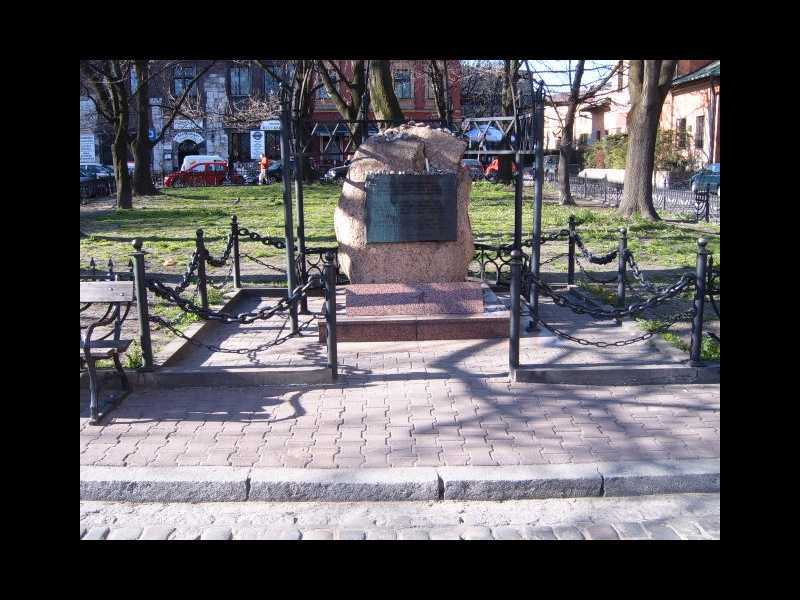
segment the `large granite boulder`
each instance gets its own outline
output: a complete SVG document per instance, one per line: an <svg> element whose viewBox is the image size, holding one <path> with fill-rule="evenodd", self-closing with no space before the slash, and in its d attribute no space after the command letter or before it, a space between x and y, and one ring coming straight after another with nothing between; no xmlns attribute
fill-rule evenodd
<svg viewBox="0 0 800 600"><path fill-rule="evenodd" d="M385 131L366 140L354 154L333 219L339 248L340 267L352 283L415 283L460 282L465 280L468 266L474 256L474 246L468 211L471 183L467 169L460 162L466 143L445 131L422 125L409 124ZM365 181L370 173L423 173L427 171L455 173L457 177L457 241L400 242L396 243L367 243Z"/></svg>

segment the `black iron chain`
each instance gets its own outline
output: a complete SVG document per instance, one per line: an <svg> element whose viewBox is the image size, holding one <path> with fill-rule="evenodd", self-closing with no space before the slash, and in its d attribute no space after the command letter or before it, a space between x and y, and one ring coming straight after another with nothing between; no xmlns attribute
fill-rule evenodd
<svg viewBox="0 0 800 600"><path fill-rule="evenodd" d="M647 310L663 303L681 293L686 289L694 284L694 279L686 275L671 285L661 293L653 296L646 301L632 304L623 309L604 310L600 309L589 309L568 299L565 295L556 293L552 288L542 281L529 274L529 282L537 287L543 295L550 297L556 305L567 308L578 314L588 314L600 320L613 319L619 319L630 316L635 316Z"/></svg>
<svg viewBox="0 0 800 600"><path fill-rule="evenodd" d="M285 239L281 238L267 236L263 236L255 232L252 232L246 228L239 228L239 237L249 238L250 240L259 242L263 244L275 247L279 249L286 249L286 244Z"/></svg>
<svg viewBox="0 0 800 600"><path fill-rule="evenodd" d="M587 271L585 269L579 258L575 256L576 263L578 264L580 270L586 278L595 283L604 284L613 283L618 281L618 274L615 274L613 278L608 279L604 279L598 278L594 276Z"/></svg>
<svg viewBox="0 0 800 600"><path fill-rule="evenodd" d="M232 262L227 274L221 284L217 285L213 283L210 279L206 281L211 287L218 290L222 290L228 286L232 281L232 275L234 266Z"/></svg>
<svg viewBox="0 0 800 600"><path fill-rule="evenodd" d="M283 298L274 306L257 311L242 313L236 315L207 309L181 297L162 282L154 279L148 279L146 283L148 289L163 299L173 303L185 312L194 314L205 320L213 320L225 323L249 323L259 320L267 319L280 312L288 310L292 304L296 304L306 293L309 288L320 287L316 277L305 284L294 289L289 297Z"/></svg>
<svg viewBox="0 0 800 600"><path fill-rule="evenodd" d="M577 232L574 235L574 239L577 246L585 258L594 264L607 264L614 260L618 255L618 250L616 249L603 255L597 256L592 253L586 248L582 239Z"/></svg>
<svg viewBox="0 0 800 600"><path fill-rule="evenodd" d="M182 332L171 324L160 317L156 316L151 316L150 321L161 325L170 331L175 335L187 341L191 344L197 347L204 348L212 352L217 352L230 354L245 355L254 360L257 353L282 344L289 339L296 336L293 334L288 334L282 337L281 336L289 319L287 314L283 320L281 327L274 339L253 348L226 349L216 345L199 342L187 336ZM299 325L299 330L305 330L319 315L315 313L307 320Z"/></svg>
<svg viewBox="0 0 800 600"><path fill-rule="evenodd" d="M564 253L556 255L555 256L540 262L540 266L543 265L554 262L559 259L561 259L569 256L569 254L567 253Z"/></svg>
<svg viewBox="0 0 800 600"><path fill-rule="evenodd" d="M665 332L677 322L693 318L694 314L694 308L688 310L669 317L660 327L636 337L612 342L596 341L589 340L573 336L537 317L537 323L541 323L544 327L560 338L566 339L585 346L592 346L600 348L615 347L622 347L647 340L656 335ZM521 301L531 310L532 306L524 299Z"/></svg>
<svg viewBox="0 0 800 600"><path fill-rule="evenodd" d="M206 247L205 258L206 262L215 267L221 267L226 264L230 256L233 246L234 240L232 236L228 235L226 236L227 242L226 248L220 258L214 258L210 253Z"/></svg>
<svg viewBox="0 0 800 600"><path fill-rule="evenodd" d="M240 256L258 264L281 273L286 273L286 269L284 268L268 264L248 254L244 253Z"/></svg>

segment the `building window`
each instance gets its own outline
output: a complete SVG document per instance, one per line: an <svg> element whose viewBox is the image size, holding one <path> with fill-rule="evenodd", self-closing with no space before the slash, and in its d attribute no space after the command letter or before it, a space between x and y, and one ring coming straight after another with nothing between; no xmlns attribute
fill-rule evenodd
<svg viewBox="0 0 800 600"><path fill-rule="evenodd" d="M602 134L601 130L596 130L595 135L595 140L600 140L602 136Z"/></svg>
<svg viewBox="0 0 800 600"><path fill-rule="evenodd" d="M677 146L680 150L686 148L686 118L682 119L678 119L676 124L677 134Z"/></svg>
<svg viewBox="0 0 800 600"><path fill-rule="evenodd" d="M137 92L138 88L138 81L136 69L132 67L130 72L131 78L131 94L135 94Z"/></svg>
<svg viewBox="0 0 800 600"><path fill-rule="evenodd" d="M250 135L249 131L244 133L231 133L230 156L230 160L234 162L242 162L251 160L250 151Z"/></svg>
<svg viewBox="0 0 800 600"><path fill-rule="evenodd" d="M197 86L195 85L190 88L189 85L196 76L196 67L193 65L179 65L175 67L174 84L174 95L177 97L183 94L185 89L189 88L188 97L194 97L197 95Z"/></svg>
<svg viewBox="0 0 800 600"><path fill-rule="evenodd" d="M695 132L694 139L694 144L695 148L699 149L703 149L704 145L705 118L706 116L702 115L697 117L696 118Z"/></svg>
<svg viewBox="0 0 800 600"><path fill-rule="evenodd" d="M589 137L587 133L583 133L579 135L579 144L584 145L588 144L588 137ZM557 145L560 145L560 140L557 140Z"/></svg>
<svg viewBox="0 0 800 600"><path fill-rule="evenodd" d="M237 97L248 96L251 90L250 75L250 71L249 67L231 67L230 72L230 90L231 96Z"/></svg>
<svg viewBox="0 0 800 600"><path fill-rule="evenodd" d="M399 69L394 72L394 89L397 99L409 99L412 97L411 92L411 81L409 69Z"/></svg>
<svg viewBox="0 0 800 600"><path fill-rule="evenodd" d="M279 80L274 77L269 73L265 71L264 74L264 92L266 96L270 96L279 94L280 89L280 84Z"/></svg>

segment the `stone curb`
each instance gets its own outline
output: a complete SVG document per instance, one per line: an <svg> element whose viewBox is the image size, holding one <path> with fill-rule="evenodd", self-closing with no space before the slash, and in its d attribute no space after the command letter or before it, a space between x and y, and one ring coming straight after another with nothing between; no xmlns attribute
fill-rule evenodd
<svg viewBox="0 0 800 600"><path fill-rule="evenodd" d="M618 386L679 384L705 384L720 383L720 365L713 363L699 367L692 367L685 363L681 364L662 364L642 365L638 364L607 366L581 365L549 366L525 366L515 369L512 374L512 380L519 382L561 384Z"/></svg>
<svg viewBox="0 0 800 600"><path fill-rule="evenodd" d="M306 469L207 467L81 467L80 500L145 502L299 501L327 501L498 500L614 496L680 493L718 493L720 489L719 458L690 460L492 467L437 467L352 469Z"/></svg>
<svg viewBox="0 0 800 600"><path fill-rule="evenodd" d="M203 502L242 501L247 500L249 468L223 467L105 467L81 466L80 500L124 501L137 502Z"/></svg>
<svg viewBox="0 0 800 600"><path fill-rule="evenodd" d="M439 479L435 468L420 467L416 468L366 469L310 469L255 468L251 471L249 500L276 501L307 500L340 501L380 500L393 501L416 500L437 500L439 496Z"/></svg>

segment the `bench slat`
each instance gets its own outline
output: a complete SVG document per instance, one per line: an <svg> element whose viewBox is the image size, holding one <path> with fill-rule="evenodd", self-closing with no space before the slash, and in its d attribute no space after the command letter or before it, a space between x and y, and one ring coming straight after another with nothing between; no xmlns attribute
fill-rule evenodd
<svg viewBox="0 0 800 600"><path fill-rule="evenodd" d="M103 341L90 342L90 353L92 357L109 357L115 352L122 354L127 350L132 340L120 340L115 342L114 340L101 340ZM81 342L80 347L80 355L84 357L84 346Z"/></svg>
<svg viewBox="0 0 800 600"><path fill-rule="evenodd" d="M80 282L80 302L129 302L134 300L134 283L130 281L109 281L105 282Z"/></svg>

